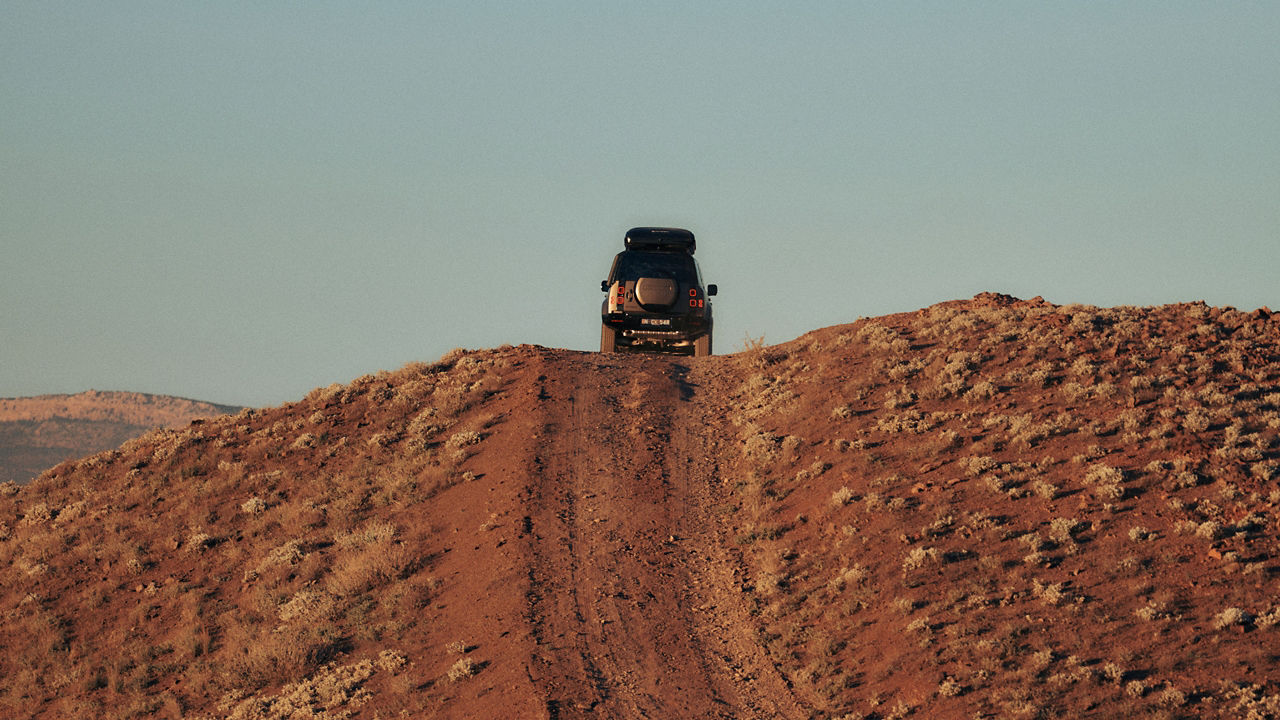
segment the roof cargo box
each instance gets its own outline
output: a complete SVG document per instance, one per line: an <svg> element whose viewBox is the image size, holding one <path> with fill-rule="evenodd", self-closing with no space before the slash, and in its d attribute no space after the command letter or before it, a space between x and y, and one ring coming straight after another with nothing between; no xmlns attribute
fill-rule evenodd
<svg viewBox="0 0 1280 720"><path fill-rule="evenodd" d="M626 249L681 251L694 254L696 245L693 233L688 230L677 228L664 228L641 227L628 230L625 240Z"/></svg>

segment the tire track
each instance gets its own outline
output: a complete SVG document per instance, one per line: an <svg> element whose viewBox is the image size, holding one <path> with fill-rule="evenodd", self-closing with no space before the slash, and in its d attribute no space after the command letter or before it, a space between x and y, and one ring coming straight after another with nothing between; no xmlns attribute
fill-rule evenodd
<svg viewBox="0 0 1280 720"><path fill-rule="evenodd" d="M545 718L775 718L801 715L784 684L753 639L744 603L709 506L717 464L703 430L706 406L700 403L685 366L664 358L571 354L547 364L539 448L529 477L529 554L528 619L537 648L528 676L546 697Z"/></svg>

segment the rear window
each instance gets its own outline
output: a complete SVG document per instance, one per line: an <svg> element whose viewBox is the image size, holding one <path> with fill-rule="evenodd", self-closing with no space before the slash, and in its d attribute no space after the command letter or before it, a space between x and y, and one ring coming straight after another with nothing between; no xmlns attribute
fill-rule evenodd
<svg viewBox="0 0 1280 720"><path fill-rule="evenodd" d="M642 277L669 278L686 285L699 284L696 264L692 256L682 252L655 252L625 251L617 255L610 278L611 282L636 280Z"/></svg>

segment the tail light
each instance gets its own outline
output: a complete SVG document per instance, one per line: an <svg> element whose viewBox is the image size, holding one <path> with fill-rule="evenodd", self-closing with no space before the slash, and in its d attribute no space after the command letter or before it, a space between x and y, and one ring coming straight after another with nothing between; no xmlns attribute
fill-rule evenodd
<svg viewBox="0 0 1280 720"><path fill-rule="evenodd" d="M704 308L705 304L705 299L701 295L698 288L693 287L688 290L690 308Z"/></svg>
<svg viewBox="0 0 1280 720"><path fill-rule="evenodd" d="M615 283L609 294L609 312L621 312L625 304L626 291L624 283L620 281Z"/></svg>

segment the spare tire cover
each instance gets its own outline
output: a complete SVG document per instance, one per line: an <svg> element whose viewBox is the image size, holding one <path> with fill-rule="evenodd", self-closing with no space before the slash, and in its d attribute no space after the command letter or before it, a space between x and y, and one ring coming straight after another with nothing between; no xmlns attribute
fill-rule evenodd
<svg viewBox="0 0 1280 720"><path fill-rule="evenodd" d="M637 301L646 309L667 309L673 305L677 297L677 284L674 279L664 278L646 278L637 279L634 290Z"/></svg>

